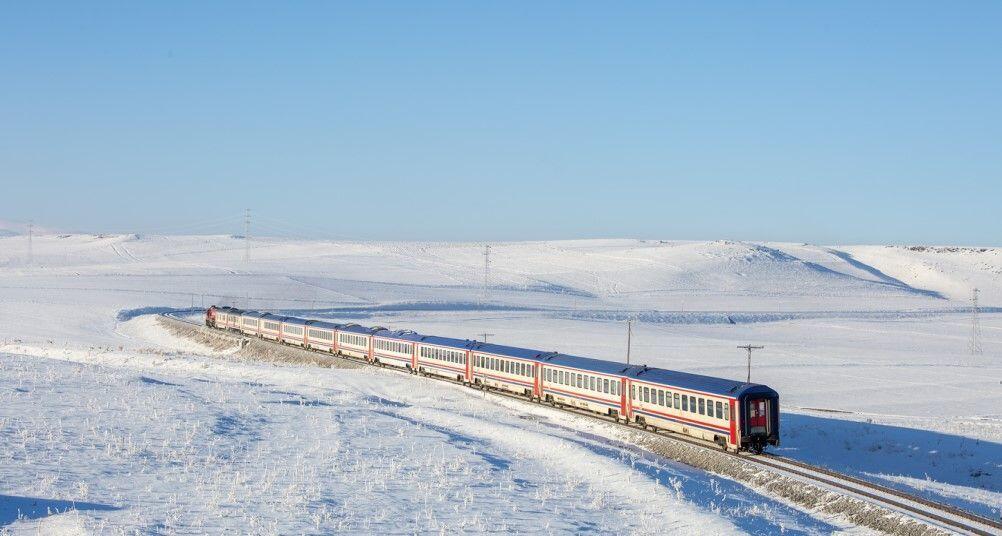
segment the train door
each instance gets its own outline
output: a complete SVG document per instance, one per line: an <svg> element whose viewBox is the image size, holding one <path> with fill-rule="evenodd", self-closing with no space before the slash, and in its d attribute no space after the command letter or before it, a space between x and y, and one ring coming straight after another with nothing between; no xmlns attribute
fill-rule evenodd
<svg viewBox="0 0 1002 536"><path fill-rule="evenodd" d="M632 401L629 391L633 390L633 387L628 380L623 380L620 385L621 409L621 413L627 422L631 422L633 420Z"/></svg>
<svg viewBox="0 0 1002 536"><path fill-rule="evenodd" d="M769 406L770 402L768 399L752 399L748 401L749 406L748 410L749 420L749 426L748 430L750 435L769 435L769 418L770 410Z"/></svg>

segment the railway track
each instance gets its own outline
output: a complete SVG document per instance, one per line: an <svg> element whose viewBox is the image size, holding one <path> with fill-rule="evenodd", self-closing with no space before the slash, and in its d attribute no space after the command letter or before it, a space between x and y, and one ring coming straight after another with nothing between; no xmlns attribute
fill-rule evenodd
<svg viewBox="0 0 1002 536"><path fill-rule="evenodd" d="M983 517L950 505L940 503L826 468L769 453L759 454L726 452L716 444L688 437L672 432L625 422L575 407L553 404L554 408L583 417L626 428L634 431L669 439L714 452L719 455L732 457L793 479L809 483L880 506L885 509L902 514L934 527L957 533L984 536L994 536L1002 534L1002 522ZM313 350L320 353L353 363L361 364L409 375L417 373L393 367L389 367L354 358ZM522 402L534 402L524 396L491 388L483 387L484 392ZM165 317L201 328L209 329L203 324L171 313L160 313ZM245 334L212 329L213 333L226 334L236 339L252 339ZM463 382L433 375L424 375L429 378L461 386L468 386ZM544 402L535 403L550 405ZM282 343L266 340L277 344Z"/></svg>

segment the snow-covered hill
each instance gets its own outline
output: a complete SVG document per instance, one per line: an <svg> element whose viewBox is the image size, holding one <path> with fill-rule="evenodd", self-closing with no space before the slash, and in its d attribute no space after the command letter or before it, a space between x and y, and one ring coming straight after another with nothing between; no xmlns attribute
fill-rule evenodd
<svg viewBox="0 0 1002 536"><path fill-rule="evenodd" d="M242 492L174 472L177 463L197 473L210 462L196 455L201 449L217 457L248 447L256 457L282 456L335 437L327 427L302 430L288 425L300 415L276 397L315 397L326 387L342 393L308 408L333 420L345 407L372 412L374 419L408 423L339 437L348 451L369 443L436 454L466 452L459 466L422 457L420 467L397 466L401 471L431 470L444 477L418 495L383 489L363 464L333 471L302 457L297 470L344 476L367 497L443 499L453 513L428 517L425 506L401 507L404 532L458 527L471 516L486 522L507 517L476 506L485 496L449 471L493 471L490 459L513 457L524 461L507 466L508 494L536 494L561 508L557 490L587 491L597 508L579 508L551 528L608 528L594 519L609 500L621 505L639 483L671 494L658 499L666 508L682 497L678 527L699 526L723 517L723 531L773 532L783 527L816 532L836 531L838 523L734 491L721 493L714 478L650 466L639 469L620 448L553 431L471 402L452 391L416 398L406 377L385 388L363 374L294 372L230 362L221 370L191 345L172 344L144 327L142 314L218 303L471 338L490 332L493 341L615 360L625 359L625 318L634 317L632 362L728 377L745 377L745 355L734 346L751 342L767 347L756 355L752 379L778 389L784 407L782 452L996 515L1001 496L999 454L1002 443L1002 301L1000 249L932 248L642 240L581 240L491 244L489 295L484 299L484 244L356 242L256 239L250 242L231 236L35 235L33 263L27 263L26 236L0 237L0 428L13 432L0 435L0 481L14 482L21 499L37 487L57 505L94 504L85 517L109 520L114 527L143 531L165 518L183 531L209 527L217 511L198 506L224 504L244 520L273 523L278 533L365 526L379 515L361 509L356 517L334 518L326 493L276 469L230 466L249 485L269 485L262 501L292 501L284 489L303 493L316 503L289 502L287 506L321 518L284 523L272 510L233 506L225 494ZM551 465L542 453L513 446L489 427L454 435L447 409L457 404L580 459L623 473L617 483L594 483L538 471ZM970 289L980 288L983 355L971 355ZM499 502L524 514L509 525L527 530L550 512L534 511L517 496ZM84 440L106 454L94 466L88 454L58 446ZM166 507L144 510L126 499L151 490ZM133 441L147 431L164 463L154 463ZM105 477L123 465L124 471L157 475L137 482ZM638 517L641 531L659 518L625 507L619 514ZM210 426L183 427L187 414L201 422L222 422L219 434ZM100 430L88 428L90 414L101 415ZM59 470L71 460L85 457L72 471ZM720 502L724 495L757 504ZM17 522L31 533L45 528ZM0 531L9 513L0 508ZM238 478L224 469L220 478Z"/></svg>
<svg viewBox="0 0 1002 536"><path fill-rule="evenodd" d="M839 248L792 244L626 240L584 240L493 244L491 258L491 299L523 305L541 301L573 304L590 303L595 308L658 310L850 310L953 307L967 301L974 286L979 287L984 305L1002 304L1002 256L999 249L916 248L861 246ZM432 288L448 293L439 299L475 301L483 283L484 252L481 244L328 242L257 239L251 242L250 261L244 262L245 241L239 237L219 236L46 235L34 237L34 265L26 266L24 237L0 238L0 266L7 266L8 273L39 278L72 274L76 277L116 275L154 277L185 275L217 276L264 275L300 277L300 289L289 289L298 297L308 298L319 289L343 288L342 282ZM419 291L397 295L396 299L430 299ZM340 301L346 298L323 293L319 299ZM226 284L202 290L219 293Z"/></svg>

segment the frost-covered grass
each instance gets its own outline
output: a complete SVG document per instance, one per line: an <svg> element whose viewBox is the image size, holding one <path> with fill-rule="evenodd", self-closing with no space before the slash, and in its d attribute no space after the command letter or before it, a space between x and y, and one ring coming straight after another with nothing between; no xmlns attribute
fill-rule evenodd
<svg viewBox="0 0 1002 536"><path fill-rule="evenodd" d="M23 506L35 512L64 510L74 500L79 512L6 525L34 530L44 521L68 530L106 521L115 527L164 532L176 521L183 531L279 523L278 532L330 532L341 523L358 532L394 527L425 531L484 528L482 523L507 523L511 530L629 527L638 530L724 519L722 529L772 533L782 527L828 532L832 527L734 485L660 462L634 463L636 453L546 429L441 386L425 395L410 378L377 385L365 372L334 373L237 363L233 356L165 334L144 312L220 303L468 338L493 332L492 341L616 360L624 358L626 317L635 316L633 361L656 366L736 378L744 377L744 355L733 347L750 342L767 346L756 355L753 379L778 389L784 402L783 452L994 515L999 511L1002 378L1002 254L999 249L927 248L613 240L495 244L489 308L481 306L482 245L257 240L249 262L243 262L243 241L229 237L70 236L36 236L34 265L24 266L22 237L0 238L0 352L6 352L0 384L0 424L17 432L0 437L0 517ZM561 451L612 465L607 480L573 480L590 461L570 470L545 456ZM970 319L965 299L972 286L982 288L983 356L969 355ZM285 405L271 389L331 404ZM392 464L394 449L416 449L413 466ZM523 453L510 437L530 437L547 447ZM351 513L311 526L326 507ZM302 481L317 474L336 501ZM510 463L503 469L470 452L488 452ZM354 465L325 466L339 440L338 460L357 460ZM653 503L657 515L623 505ZM365 465L374 445L383 465ZM446 462L432 463L445 452L463 454ZM289 503L281 489L310 500ZM376 496L391 499L392 506L373 507ZM284 458L301 466L269 464Z"/></svg>

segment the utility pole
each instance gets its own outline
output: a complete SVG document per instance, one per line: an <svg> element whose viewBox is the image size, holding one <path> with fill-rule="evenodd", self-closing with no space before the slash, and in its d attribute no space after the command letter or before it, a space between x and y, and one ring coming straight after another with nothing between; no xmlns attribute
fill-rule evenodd
<svg viewBox="0 0 1002 536"><path fill-rule="evenodd" d="M244 228L244 238L245 242L244 257L244 262L249 261L250 251L250 227L251 217L250 208L245 209Z"/></svg>
<svg viewBox="0 0 1002 536"><path fill-rule="evenodd" d="M747 350L747 356L748 361L747 370L747 383L750 383L752 351L758 349L763 349L765 346L754 346L750 345L737 346L738 349L743 349Z"/></svg>
<svg viewBox="0 0 1002 536"><path fill-rule="evenodd" d="M628 334L627 341L626 364L629 365L630 363L631 354L632 332L632 328L633 318L627 320Z"/></svg>
<svg viewBox="0 0 1002 536"><path fill-rule="evenodd" d="M490 333L485 333L487 332L483 333L477 334L483 338L483 342L486 343L489 341L487 340L489 336L493 336L496 334Z"/></svg>
<svg viewBox="0 0 1002 536"><path fill-rule="evenodd" d="M978 297L979 289L974 288L972 292L972 297L971 301L972 305L972 337L970 345L970 351L972 355L981 355L983 352L981 341L981 330L979 318L979 312Z"/></svg>
<svg viewBox="0 0 1002 536"><path fill-rule="evenodd" d="M484 279L482 297L482 303L485 304L489 301L490 295L489 296L490 280L490 255L491 245L485 245L484 258Z"/></svg>
<svg viewBox="0 0 1002 536"><path fill-rule="evenodd" d="M33 264L33 222L29 221L27 225L27 264L29 265Z"/></svg>

